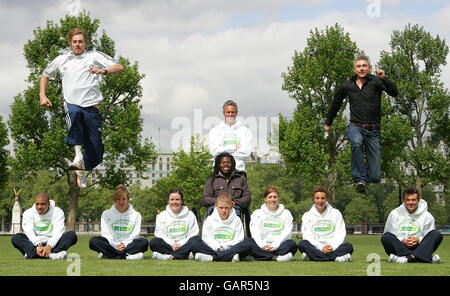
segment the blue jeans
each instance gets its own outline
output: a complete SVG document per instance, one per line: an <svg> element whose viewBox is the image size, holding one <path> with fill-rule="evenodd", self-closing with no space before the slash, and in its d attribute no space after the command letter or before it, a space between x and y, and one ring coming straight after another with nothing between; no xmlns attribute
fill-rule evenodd
<svg viewBox="0 0 450 296"><path fill-rule="evenodd" d="M381 132L378 130L368 130L352 125L348 125L347 128L348 137L351 143L351 164L352 176L354 183L362 182L367 183L379 183L381 175Z"/></svg>

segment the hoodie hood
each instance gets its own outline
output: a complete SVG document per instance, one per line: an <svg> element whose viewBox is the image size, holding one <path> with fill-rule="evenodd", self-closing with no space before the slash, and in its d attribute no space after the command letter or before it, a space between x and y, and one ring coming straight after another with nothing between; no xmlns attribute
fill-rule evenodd
<svg viewBox="0 0 450 296"><path fill-rule="evenodd" d="M279 203L276 211L271 211L268 209L266 203L262 204L261 209L267 216L272 216L276 217L279 216L283 213L284 209L284 205Z"/></svg>
<svg viewBox="0 0 450 296"><path fill-rule="evenodd" d="M236 130L242 126L242 123L238 120L236 119L234 124L231 126L227 125L224 121L221 121L221 123L219 125L222 129L227 130L225 129Z"/></svg>
<svg viewBox="0 0 450 296"><path fill-rule="evenodd" d="M51 216L55 208L55 201L53 200L49 200L50 204L48 209L46 213L41 215L38 212L36 208L36 204L34 203L32 207L32 210L35 215L44 216Z"/></svg>
<svg viewBox="0 0 450 296"><path fill-rule="evenodd" d="M313 205L309 211L309 213L317 217L320 217L325 216L333 209L334 209L327 201L326 204L326 208L324 212L322 213L320 213L316 208L314 203Z"/></svg>
<svg viewBox="0 0 450 296"><path fill-rule="evenodd" d="M409 213L404 202L398 208L399 211L402 216L409 215L413 217L418 217L422 215L424 213L428 211L428 206L426 201L422 199L420 199L417 209L413 213Z"/></svg>
<svg viewBox="0 0 450 296"><path fill-rule="evenodd" d="M114 204L112 205L111 209L114 215L131 215L135 212L136 212L131 204L129 202L128 207L126 211L122 213L118 211Z"/></svg>
<svg viewBox="0 0 450 296"><path fill-rule="evenodd" d="M171 205L166 205L166 210L168 215L173 218L183 219L184 218L189 214L189 210L187 206L181 206L181 211L177 214L173 212L170 206Z"/></svg>

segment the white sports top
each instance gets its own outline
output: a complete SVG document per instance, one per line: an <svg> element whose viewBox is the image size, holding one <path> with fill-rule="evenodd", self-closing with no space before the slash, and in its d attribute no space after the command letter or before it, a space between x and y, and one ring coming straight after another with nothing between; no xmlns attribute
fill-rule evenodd
<svg viewBox="0 0 450 296"><path fill-rule="evenodd" d="M86 51L80 55L74 55L72 52L60 55L49 64L43 72L43 75L49 78L56 78L57 73L61 73L64 98L67 103L74 104L83 107L88 107L93 106L101 102L103 98L99 88L101 74L90 73L89 69L90 65L101 68L106 69L113 65L119 63L107 55L98 51Z"/></svg>

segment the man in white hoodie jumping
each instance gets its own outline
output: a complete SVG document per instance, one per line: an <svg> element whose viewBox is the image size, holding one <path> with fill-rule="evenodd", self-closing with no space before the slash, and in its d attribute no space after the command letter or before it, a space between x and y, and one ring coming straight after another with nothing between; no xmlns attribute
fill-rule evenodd
<svg viewBox="0 0 450 296"><path fill-rule="evenodd" d="M77 237L74 231L65 232L64 213L61 209L55 206L54 200L50 200L48 194L44 192L39 192L35 198L35 203L33 207L25 211L23 215L22 228L24 233L15 234L11 239L13 246L19 250L23 254L25 259L64 259L66 256L66 251L77 242Z"/></svg>
<svg viewBox="0 0 450 296"><path fill-rule="evenodd" d="M418 190L413 187L407 187L403 193L403 204L391 211L387 219L383 235L381 239L382 244L386 252L389 256L389 262L402 263L417 262L436 263L440 262L440 257L436 254L432 256L442 241L443 236L439 231L435 230L435 222L434 218L428 211L428 207L426 201L420 198Z"/></svg>
<svg viewBox="0 0 450 296"><path fill-rule="evenodd" d="M217 126L211 129L208 136L208 143L210 152L214 158L224 152L228 152L235 158L236 164L236 171L241 172L245 174L246 171L244 159L250 156L253 150L252 141L252 134L249 128L248 128L239 121L235 119L238 113L238 108L236 102L229 100L223 104L223 113L225 120L223 121Z"/></svg>
<svg viewBox="0 0 450 296"><path fill-rule="evenodd" d="M339 210L332 207L328 202L328 192L324 186L318 186L313 189L313 200L314 204L310 210L303 215L301 231L303 240L299 244L299 249L302 254L302 260L323 261L329 261L346 262L351 261L351 255L353 252L353 247L349 242L344 242L346 235L345 223Z"/></svg>

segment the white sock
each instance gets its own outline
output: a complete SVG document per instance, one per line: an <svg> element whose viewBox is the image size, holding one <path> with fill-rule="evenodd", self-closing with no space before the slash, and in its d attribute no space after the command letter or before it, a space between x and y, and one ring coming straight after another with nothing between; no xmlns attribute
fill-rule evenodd
<svg viewBox="0 0 450 296"><path fill-rule="evenodd" d="M76 145L74 146L75 150L75 157L73 162L76 162L83 159L82 149L82 145Z"/></svg>

